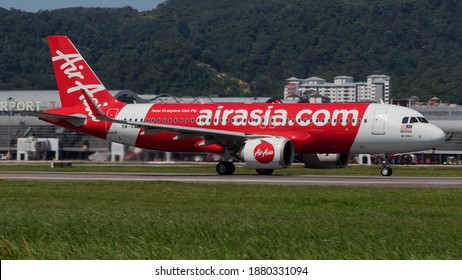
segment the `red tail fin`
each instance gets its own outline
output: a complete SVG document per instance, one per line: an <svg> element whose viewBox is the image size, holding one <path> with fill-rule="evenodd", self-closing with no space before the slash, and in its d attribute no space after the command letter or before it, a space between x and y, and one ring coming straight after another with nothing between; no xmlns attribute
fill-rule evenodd
<svg viewBox="0 0 462 280"><path fill-rule="evenodd" d="M62 107L71 107L81 103L84 99L82 92L83 89L94 98L98 100L100 104L118 102L109 92L104 86L86 62L67 36L49 36L48 39L53 65L61 101Z"/></svg>

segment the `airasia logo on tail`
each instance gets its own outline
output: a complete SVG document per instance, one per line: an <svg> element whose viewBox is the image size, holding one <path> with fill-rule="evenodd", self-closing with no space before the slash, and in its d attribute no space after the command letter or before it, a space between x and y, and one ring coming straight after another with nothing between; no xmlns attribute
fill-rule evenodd
<svg viewBox="0 0 462 280"><path fill-rule="evenodd" d="M60 68L67 77L69 79L79 79L85 82L85 77L80 70L84 71L90 71L92 70L86 69L84 65L77 65L76 63L80 61L84 61L83 57L79 53L73 54L64 54L61 50L56 50L57 55L52 57L53 62L57 61L64 60ZM93 96L93 94L100 91L106 88L101 84L85 84L77 80L74 81L75 86L67 89L67 93L71 93L82 90L86 90L89 94Z"/></svg>
<svg viewBox="0 0 462 280"><path fill-rule="evenodd" d="M87 82L85 77L82 71L90 72L91 75L91 69L85 67L86 63L83 58L79 53L71 54L64 54L61 50L56 50L57 55L52 57L52 61L54 62L63 60L63 62L60 66L59 69L63 71L64 75L70 80L74 81L75 87L70 87L66 90L68 94L80 91L85 91L92 97L99 107L103 106L107 106L107 102L101 105L98 99L94 97L94 94L101 91L106 88L100 83L96 84L84 84ZM83 103L86 112L90 119L94 122L100 122L100 120L95 117L90 108L82 93L78 99ZM81 62L81 65L77 65L77 62Z"/></svg>
<svg viewBox="0 0 462 280"><path fill-rule="evenodd" d="M265 141L261 141L261 143L255 146L254 151L254 158L259 162L263 164L267 164L273 161L275 153L275 151L274 146L270 143Z"/></svg>

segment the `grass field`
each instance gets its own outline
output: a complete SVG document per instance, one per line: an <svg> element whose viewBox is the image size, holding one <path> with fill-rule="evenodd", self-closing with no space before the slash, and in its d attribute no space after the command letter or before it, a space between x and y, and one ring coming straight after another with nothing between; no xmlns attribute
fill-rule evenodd
<svg viewBox="0 0 462 280"><path fill-rule="evenodd" d="M0 181L0 259L462 259L462 190L452 189L337 187L304 187L237 185L213 185L148 182L94 182L90 183L70 182Z"/></svg>

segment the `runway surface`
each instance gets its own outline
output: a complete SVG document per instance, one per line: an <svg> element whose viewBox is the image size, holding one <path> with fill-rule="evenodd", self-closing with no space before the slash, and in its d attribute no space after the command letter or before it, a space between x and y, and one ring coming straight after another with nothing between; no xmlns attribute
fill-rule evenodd
<svg viewBox="0 0 462 280"><path fill-rule="evenodd" d="M315 185L330 186L355 186L390 187L429 187L452 188L462 188L462 177L403 177L393 176L389 177L375 176L342 176L294 175L280 176L240 175L222 176L214 174L180 173L131 173L109 172L62 172L20 171L0 171L0 177L4 180L29 180L38 181L42 180L59 181L93 181L97 180L104 181L164 181L194 183L203 183L218 184L222 183L241 184L285 185L296 185L311 186Z"/></svg>

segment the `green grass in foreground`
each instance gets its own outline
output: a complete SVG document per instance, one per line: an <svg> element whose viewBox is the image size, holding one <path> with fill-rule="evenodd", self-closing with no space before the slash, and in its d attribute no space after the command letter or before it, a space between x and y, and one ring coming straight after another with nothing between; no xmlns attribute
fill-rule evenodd
<svg viewBox="0 0 462 280"><path fill-rule="evenodd" d="M216 186L193 184L146 182L142 183L116 182L94 182L90 183L66 182L0 181L0 259L462 259L462 191L457 189L379 188L257 186L225 185Z"/></svg>

